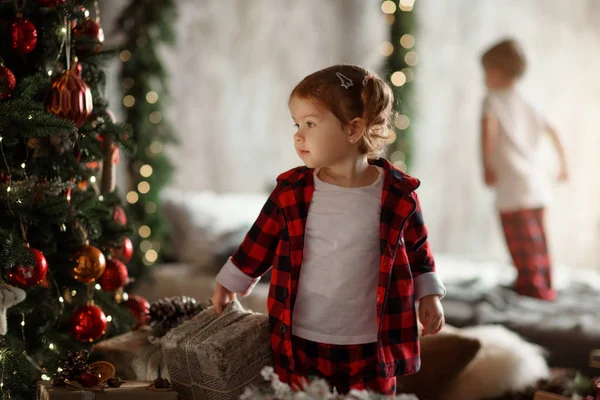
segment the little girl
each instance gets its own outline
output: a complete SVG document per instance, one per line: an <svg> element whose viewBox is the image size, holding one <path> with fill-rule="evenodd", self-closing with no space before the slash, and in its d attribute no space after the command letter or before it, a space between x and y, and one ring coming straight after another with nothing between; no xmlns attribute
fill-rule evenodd
<svg viewBox="0 0 600 400"><path fill-rule="evenodd" d="M416 373L420 366L416 303L424 334L435 334L443 327L444 318L440 299L446 292L436 272L417 195L418 180L403 173L386 160L377 157L394 136L390 123L393 95L389 86L377 76L358 66L337 65L316 72L303 79L290 94L289 107L297 130L293 137L296 151L305 165L279 175L276 187L240 247L219 273L212 303L218 312L238 294L247 295L263 274L273 267L268 302L274 368L282 381L294 385L301 383L304 378L316 375L325 378L342 394L352 389L366 389L389 395L395 394L396 376Z"/></svg>

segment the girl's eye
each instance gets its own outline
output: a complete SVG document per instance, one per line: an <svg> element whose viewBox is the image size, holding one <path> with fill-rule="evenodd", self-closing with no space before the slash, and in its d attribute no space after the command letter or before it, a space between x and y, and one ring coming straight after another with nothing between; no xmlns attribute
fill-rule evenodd
<svg viewBox="0 0 600 400"><path fill-rule="evenodd" d="M307 122L307 126L310 128L315 126L315 124L311 122Z"/></svg>
<svg viewBox="0 0 600 400"><path fill-rule="evenodd" d="M298 129L299 127L299 125L297 124L295 124L292 126Z"/></svg>

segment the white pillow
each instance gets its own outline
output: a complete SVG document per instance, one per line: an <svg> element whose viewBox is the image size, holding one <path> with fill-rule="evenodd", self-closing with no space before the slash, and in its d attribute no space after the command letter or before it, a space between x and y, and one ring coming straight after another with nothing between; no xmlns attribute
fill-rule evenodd
<svg viewBox="0 0 600 400"><path fill-rule="evenodd" d="M232 234L242 229L249 229L258 216L269 194L247 193L239 193L220 194L210 191L196 192L184 191L172 188L162 190L163 208L165 215L171 226L171 237L175 256L178 261L193 264L197 266L211 266L215 252L220 246L220 242Z"/></svg>

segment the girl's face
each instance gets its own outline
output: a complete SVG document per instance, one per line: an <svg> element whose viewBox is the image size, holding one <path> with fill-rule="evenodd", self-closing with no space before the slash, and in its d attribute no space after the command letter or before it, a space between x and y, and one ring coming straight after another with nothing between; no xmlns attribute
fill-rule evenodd
<svg viewBox="0 0 600 400"><path fill-rule="evenodd" d="M321 168L333 166L347 159L358 155L357 146L351 143L348 136L344 129L344 124L332 113L325 107L305 99L294 97L290 100L289 108L297 130L294 136L294 143L296 151L307 167L312 168Z"/></svg>

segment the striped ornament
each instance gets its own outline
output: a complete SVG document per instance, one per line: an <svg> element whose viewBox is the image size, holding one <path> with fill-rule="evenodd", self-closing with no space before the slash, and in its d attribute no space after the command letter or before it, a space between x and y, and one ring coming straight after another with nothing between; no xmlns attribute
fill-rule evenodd
<svg viewBox="0 0 600 400"><path fill-rule="evenodd" d="M60 77L53 81L52 86L48 93L46 101L46 110L63 118L71 120L76 123L77 127L80 127L91 113L93 108L92 96L89 86L78 76L76 68L64 72Z"/></svg>

